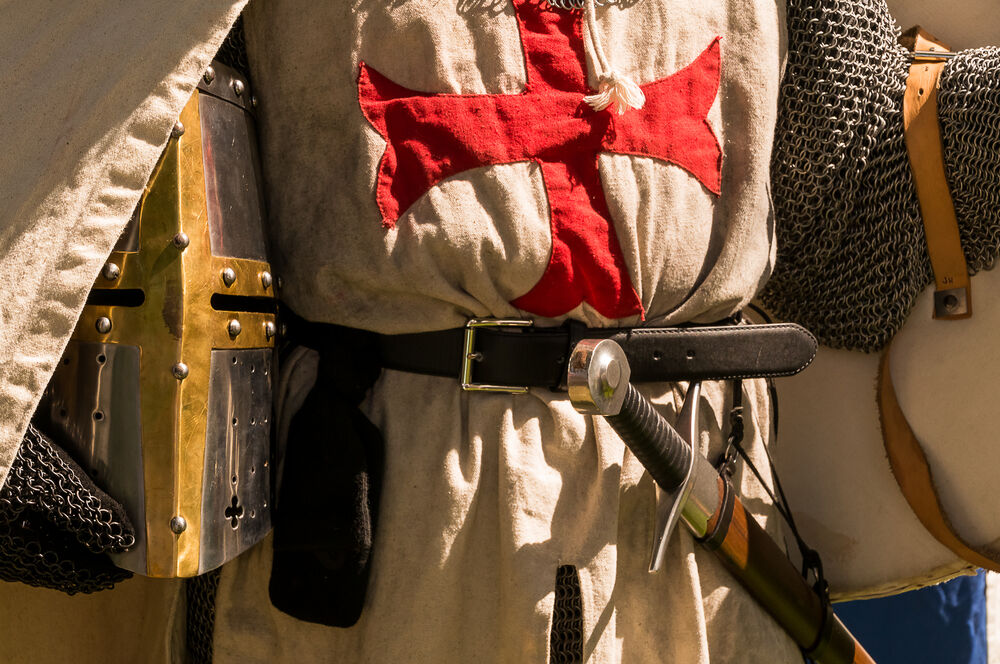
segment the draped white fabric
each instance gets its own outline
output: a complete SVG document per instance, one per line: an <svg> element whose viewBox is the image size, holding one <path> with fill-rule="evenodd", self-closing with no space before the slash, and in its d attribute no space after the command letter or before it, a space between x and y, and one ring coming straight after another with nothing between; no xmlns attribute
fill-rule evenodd
<svg viewBox="0 0 1000 664"><path fill-rule="evenodd" d="M4 292L0 309L0 484L14 457L29 418L69 338L94 279L129 218L177 116L246 0L96 0L83 3L39 2L0 2L0 199L0 281Z"/></svg>

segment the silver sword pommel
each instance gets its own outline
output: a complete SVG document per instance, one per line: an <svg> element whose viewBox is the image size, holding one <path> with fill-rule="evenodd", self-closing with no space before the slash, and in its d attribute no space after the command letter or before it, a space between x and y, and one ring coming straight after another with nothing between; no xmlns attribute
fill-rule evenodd
<svg viewBox="0 0 1000 664"><path fill-rule="evenodd" d="M575 408L580 412L603 415L650 474L663 491L673 492L684 483L689 474L692 451L690 446L681 436L630 383L630 366L623 350L615 341L589 339L579 342L569 360L567 385L570 398Z"/></svg>

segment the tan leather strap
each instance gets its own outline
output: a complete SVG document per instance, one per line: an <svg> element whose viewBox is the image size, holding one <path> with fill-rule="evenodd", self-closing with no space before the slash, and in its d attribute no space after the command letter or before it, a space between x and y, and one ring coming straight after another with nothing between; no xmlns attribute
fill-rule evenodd
<svg viewBox="0 0 1000 664"><path fill-rule="evenodd" d="M957 319L971 316L972 308L969 273L961 243L956 213L947 181L937 103L938 78L946 62L943 58L939 61L924 57L914 61L910 68L903 104L904 135L924 225L928 251L936 283L934 318ZM948 47L917 26L903 35L900 42L915 51L949 53Z"/></svg>
<svg viewBox="0 0 1000 664"><path fill-rule="evenodd" d="M878 379L878 400L884 445L893 474L909 505L925 528L942 544L966 561L983 568L1000 572L1000 552L966 542L955 530L943 509L927 458L899 405L890 372L890 345L883 351Z"/></svg>
<svg viewBox="0 0 1000 664"><path fill-rule="evenodd" d="M971 316L972 308L969 273L961 243L957 219L945 172L943 146L937 110L937 84L946 60L926 56L915 59L910 69L904 99L904 135L924 225L928 252L935 277L934 317L940 319L961 319ZM963 559L975 565L994 571L1000 571L1000 552L966 542L955 530L943 509L927 458L899 405L890 370L891 343L883 352L878 379L878 401L884 445L893 474L907 502L925 528L942 544ZM901 42L916 53L949 52L949 48L918 26L903 34Z"/></svg>

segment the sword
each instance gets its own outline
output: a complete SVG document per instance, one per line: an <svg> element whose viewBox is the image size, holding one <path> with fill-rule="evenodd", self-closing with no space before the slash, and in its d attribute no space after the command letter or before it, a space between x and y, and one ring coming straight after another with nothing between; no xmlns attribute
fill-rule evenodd
<svg viewBox="0 0 1000 664"><path fill-rule="evenodd" d="M700 383L691 382L675 429L630 382L630 366L622 348L612 340L586 339L575 347L569 362L567 387L574 407L580 412L604 416L657 484L657 530L650 570L655 571L661 566L667 542L678 521L682 521L702 545L713 551L727 568L803 650L804 655L820 664L875 664L873 660L832 611L831 603L811 587L779 546L746 511L727 478L692 447L697 435L697 406L700 394Z"/></svg>

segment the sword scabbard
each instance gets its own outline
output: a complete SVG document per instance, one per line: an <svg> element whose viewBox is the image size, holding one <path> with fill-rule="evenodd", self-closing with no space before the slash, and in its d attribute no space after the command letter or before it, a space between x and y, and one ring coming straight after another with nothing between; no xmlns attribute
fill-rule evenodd
<svg viewBox="0 0 1000 664"><path fill-rule="evenodd" d="M820 664L875 664L873 660L835 615L828 600L811 587L783 550L748 513L727 479L689 444L695 439L690 432L687 439L663 418L629 381L629 366L622 349L612 340L583 340L576 348L570 361L568 384L573 404L584 413L603 414L662 490L677 497L681 519L699 542L718 556L724 565L800 647L805 655ZM696 384L692 384L687 396L698 399ZM686 406L683 412L690 414L695 410Z"/></svg>

